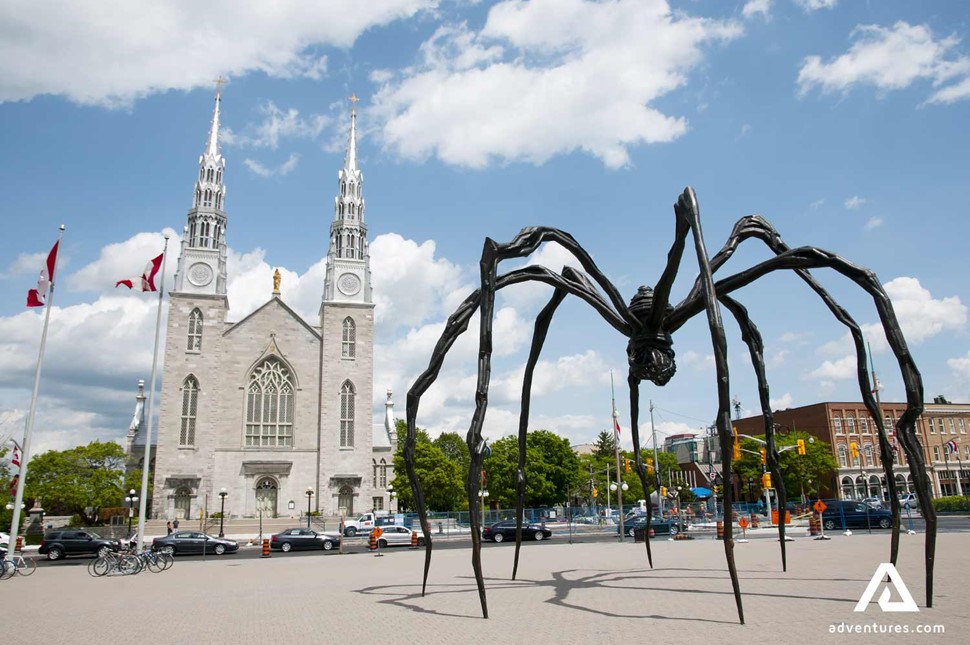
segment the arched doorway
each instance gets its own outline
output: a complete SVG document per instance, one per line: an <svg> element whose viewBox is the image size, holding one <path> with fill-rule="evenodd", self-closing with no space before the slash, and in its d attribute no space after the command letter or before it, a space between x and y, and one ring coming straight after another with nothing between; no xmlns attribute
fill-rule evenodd
<svg viewBox="0 0 970 645"><path fill-rule="evenodd" d="M183 520L190 518L191 504L191 493L189 489L184 487L177 489L174 498L174 518Z"/></svg>
<svg viewBox="0 0 970 645"><path fill-rule="evenodd" d="M346 517L352 516L354 512L353 507L353 488L348 485L344 485L339 489L338 498L338 514L342 515Z"/></svg>
<svg viewBox="0 0 970 645"><path fill-rule="evenodd" d="M854 499L853 490L853 481L851 477L846 476L841 479L842 499L846 499L849 500Z"/></svg>
<svg viewBox="0 0 970 645"><path fill-rule="evenodd" d="M277 482L272 478L266 477L258 481L255 489L256 503L256 510L264 516L275 518L277 513L278 489Z"/></svg>

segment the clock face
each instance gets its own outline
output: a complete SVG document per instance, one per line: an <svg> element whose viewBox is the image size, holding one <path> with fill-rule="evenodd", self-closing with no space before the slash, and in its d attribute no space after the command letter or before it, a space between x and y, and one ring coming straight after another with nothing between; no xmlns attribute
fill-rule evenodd
<svg viewBox="0 0 970 645"><path fill-rule="evenodd" d="M207 264L200 262L194 264L189 268L188 275L189 282L194 285L200 287L208 285L212 281L213 275L212 268Z"/></svg>
<svg viewBox="0 0 970 645"><path fill-rule="evenodd" d="M343 273L338 280L337 286L341 293L348 296L352 296L358 293L361 287L361 281L355 274L349 273Z"/></svg>

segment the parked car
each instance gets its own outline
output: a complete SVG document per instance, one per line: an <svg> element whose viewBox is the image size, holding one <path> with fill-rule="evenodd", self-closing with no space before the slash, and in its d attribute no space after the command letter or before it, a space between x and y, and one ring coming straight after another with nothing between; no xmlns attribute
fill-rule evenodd
<svg viewBox="0 0 970 645"><path fill-rule="evenodd" d="M869 497L862 500L865 503L869 504L872 508L879 509L883 508L884 504L882 499L878 497Z"/></svg>
<svg viewBox="0 0 970 645"><path fill-rule="evenodd" d="M8 550L9 546L9 535L4 532L0 532L0 550L4 550L4 551Z"/></svg>
<svg viewBox="0 0 970 645"><path fill-rule="evenodd" d="M514 540L516 532L516 520L503 520L483 529L482 534L483 539L490 540L497 542L502 542L508 539ZM523 539L532 539L539 541L551 537L552 532L542 524L534 523L523 521L522 526L522 535Z"/></svg>
<svg viewBox="0 0 970 645"><path fill-rule="evenodd" d="M119 540L104 538L94 532L81 530L65 529L46 532L38 551L42 555L46 555L49 560L58 560L69 555L93 555L108 551L118 551L122 548Z"/></svg>
<svg viewBox="0 0 970 645"><path fill-rule="evenodd" d="M320 533L308 528L290 528L271 536L270 545L271 549L287 552L296 549L320 549L328 551L340 545L340 536Z"/></svg>
<svg viewBox="0 0 970 645"><path fill-rule="evenodd" d="M905 509L908 503L911 509L917 509L919 505L918 499L915 493L901 493L898 497L901 507Z"/></svg>
<svg viewBox="0 0 970 645"><path fill-rule="evenodd" d="M384 548L390 546L410 546L412 539L412 530L404 526L393 525L380 527L382 533L378 540L379 547ZM417 539L418 546L424 546L425 540L421 534L418 534Z"/></svg>
<svg viewBox="0 0 970 645"><path fill-rule="evenodd" d="M669 520L665 520L658 517L652 517L650 521L650 528L654 530L655 534L666 534L675 535L681 531L686 530L686 526L681 522ZM635 537L635 531L644 529L646 526L646 515L640 515L624 523L624 532L631 537ZM619 526L616 531L619 533Z"/></svg>
<svg viewBox="0 0 970 645"><path fill-rule="evenodd" d="M887 529L892 526L892 515L890 511L882 509L877 509L862 501L844 500L823 500L826 506L822 519L823 526L827 530L862 528L878 528Z"/></svg>
<svg viewBox="0 0 970 645"><path fill-rule="evenodd" d="M155 538L152 543L152 550L166 552L173 554L195 554L212 553L219 555L236 552L239 544L233 540L213 536L197 531L179 531L163 537Z"/></svg>

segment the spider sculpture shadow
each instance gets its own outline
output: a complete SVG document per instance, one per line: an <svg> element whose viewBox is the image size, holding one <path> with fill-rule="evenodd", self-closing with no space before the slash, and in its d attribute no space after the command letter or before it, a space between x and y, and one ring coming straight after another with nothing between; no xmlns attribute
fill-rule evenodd
<svg viewBox="0 0 970 645"><path fill-rule="evenodd" d="M537 317L523 380L518 439L519 454L516 475L516 548L512 577L517 575L525 489L525 448L533 373L555 311L569 293L588 303L606 322L629 339L628 348L630 408L636 471L645 490L649 490L641 452L638 425L640 381L646 380L663 387L676 372L671 335L693 317L704 313L710 331L716 368L718 404L717 421L724 482L725 524L733 526L732 434L726 340L720 313L720 304L735 318L753 363L765 425L767 464L778 491L780 509L787 501L779 464L760 333L744 307L730 294L772 272L790 269L816 293L838 321L847 327L855 345L858 381L863 402L877 425L881 460L886 476L893 516L890 558L895 565L899 545L900 509L892 468L894 453L867 374L864 339L858 324L815 279L808 269L829 268L848 278L872 297L889 345L898 361L908 403L896 426L896 435L905 453L926 524L925 556L926 606L932 607L936 517L931 503L929 482L914 425L922 410L923 383L907 347L888 296L873 272L817 247L789 248L766 219L756 215L742 218L735 225L728 240L714 257L707 256L695 193L688 186L675 204L675 237L663 272L655 287L641 286L628 305L572 235L550 227L527 227L506 245L486 238L480 264L480 288L469 295L449 319L426 368L411 387L407 399L407 435L404 450L406 468L425 539L425 561L422 595L426 587L433 545L422 487L414 469L417 413L421 397L436 379L447 353L476 311L480 313L480 334L476 404L466 439L471 458L466 484L470 514L473 568L484 618L488 615L481 561L480 499L478 495L485 445L481 432L488 401L495 293L501 288L523 282L542 282L554 287L553 296ZM545 242L557 242L575 256L586 273L565 266L559 273L542 266L530 266L498 274L500 261L528 256ZM749 239L760 240L775 256L750 268L715 281L714 275L742 243ZM699 274L687 296L675 306L669 303L670 292L689 236L693 239ZM745 622L730 530L723 543L740 622ZM787 569L784 522L778 526L783 571ZM647 534L653 505L647 494ZM645 541L648 564L653 566L649 539Z"/></svg>

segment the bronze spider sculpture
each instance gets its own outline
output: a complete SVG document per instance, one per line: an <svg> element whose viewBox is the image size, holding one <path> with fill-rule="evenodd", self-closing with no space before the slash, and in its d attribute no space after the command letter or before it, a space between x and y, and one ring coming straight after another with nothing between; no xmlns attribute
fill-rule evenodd
<svg viewBox="0 0 970 645"><path fill-rule="evenodd" d="M671 335L693 317L703 313L707 320L714 352L718 398L717 427L721 450L726 527L733 526L732 434L726 340L718 302L736 319L754 367L765 425L768 467L778 490L780 509L787 503L777 450L760 334L745 308L730 294L774 271L793 270L821 299L838 321L848 328L856 349L858 382L863 401L878 428L880 452L893 513L890 561L896 562L899 541L900 509L892 468L894 454L868 379L863 335L857 323L816 280L808 269L829 268L847 277L872 297L890 347L898 361L908 404L895 429L905 453L926 524L925 556L926 606L932 607L933 569L936 535L936 516L930 500L929 482L914 425L922 410L923 386L886 292L874 273L817 247L789 248L768 221L757 215L740 218L722 249L712 257L708 257L700 225L699 209L693 189L687 187L674 206L676 235L663 272L655 287L641 286L628 306L589 255L568 233L554 228L528 226L506 245L486 238L480 264L481 285L452 314L434 350L428 366L411 387L407 399L407 435L404 450L406 466L425 540L425 560L422 595L426 588L433 544L422 487L414 469L417 413L421 397L437 377L446 354L476 311L480 312L480 334L476 404L466 439L471 454L467 486L472 540L472 562L484 618L488 615L481 561L481 532L478 496L485 444L481 432L488 401L495 294L498 290L517 283L535 281L550 284L555 292L537 317L523 380L518 439L519 454L516 475L516 547L512 578L516 577L521 539L525 485L525 448L533 373L555 311L569 293L587 302L612 326L629 339L628 353L631 426L636 471L645 490L649 490L638 431L639 385L644 379L663 387L676 371ZM528 256L545 242L557 242L575 256L585 273L567 266L558 273L542 266L530 266L498 274L500 261ZM714 275L742 243L749 238L762 241L775 256L743 271L715 281ZM674 307L668 301L686 244L691 234L700 271L688 295ZM723 542L740 623L745 621L730 529ZM783 570L787 569L784 522L778 525ZM647 533L653 506L647 494ZM653 566L650 542L645 540L648 563Z"/></svg>

